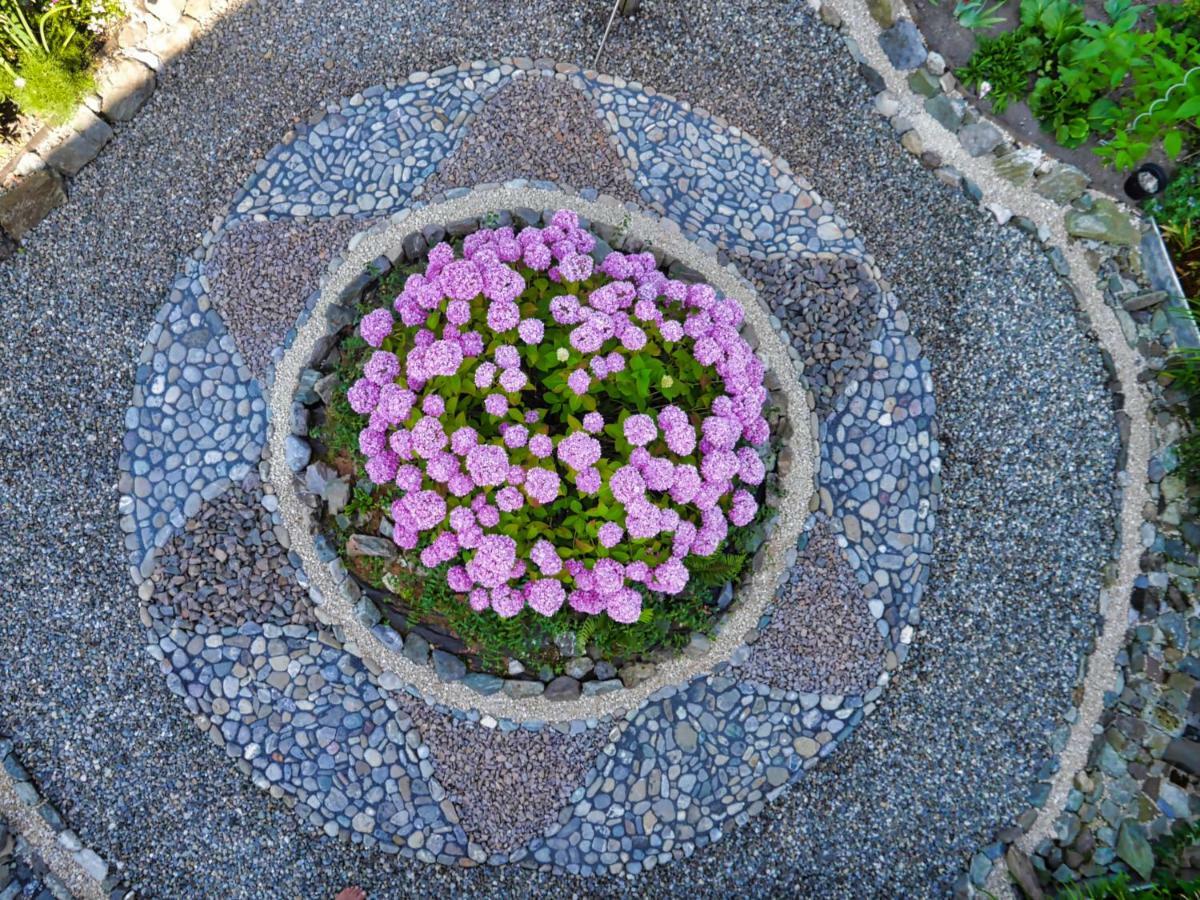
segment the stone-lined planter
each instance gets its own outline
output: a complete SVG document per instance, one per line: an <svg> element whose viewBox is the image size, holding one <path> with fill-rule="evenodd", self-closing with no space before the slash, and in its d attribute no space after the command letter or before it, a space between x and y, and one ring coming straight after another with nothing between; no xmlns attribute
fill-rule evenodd
<svg viewBox="0 0 1200 900"><path fill-rule="evenodd" d="M492 188L477 189L411 213L393 216L392 224L360 238L350 255L317 296L294 341L274 370L269 445L272 476L293 548L304 561L319 617L353 635L357 650L431 700L459 708L475 708L517 721L595 718L635 706L661 687L748 657L747 634L752 640L764 611L786 573L785 550L796 545L813 487L813 445L812 400L801 384L792 359L770 323L769 314L734 270L725 269L670 229L608 198L586 200L541 189ZM786 502L738 589L728 586L727 610L715 621L713 640L697 633L683 654L610 672L603 666L586 681L563 675L546 685L529 677L505 679L487 673L467 671L467 665L444 646L430 648L431 633L399 633L318 531L307 474L311 457L306 409L316 401L321 367L364 293L397 263L418 261L443 234L466 235L482 227L485 215L534 224L542 220L540 210L574 208L600 237L627 249L652 248L667 269L683 277L701 278L725 294L747 299L744 335L767 365L771 403L782 415L773 436L788 446L787 463L777 474Z"/></svg>
<svg viewBox="0 0 1200 900"><path fill-rule="evenodd" d="M424 621L410 626L403 611L394 609L400 598L376 588L350 570L338 587L355 604L356 614L385 643L418 665L432 664L440 682L461 682L483 696L499 692L514 700L541 695L552 702L611 693L638 685L653 677L658 665L679 655L701 659L712 642L706 633L692 632L688 645L677 652L661 647L634 659L612 661L579 651L573 640L560 649L566 673L555 678L526 668L524 659L510 662L508 679L485 671L481 661L453 632ZM425 261L428 248L447 238L462 237L485 226L483 216L441 225L405 234L398 249L368 264L364 278L355 278L324 313L328 331L315 345L330 350L301 374L291 409L291 434L285 446L289 467L301 462L312 424L321 420L335 386L332 362L346 336L354 332L359 301L375 291L394 266ZM352 492L349 476L338 477L323 460L314 460L295 473L294 487L315 516L310 526L319 555L340 576L335 560L352 570L354 557L395 558L396 550L387 535L354 534L340 551L320 525L321 517L337 515ZM772 441L765 453L768 473L755 498L767 507L763 538L770 540L778 503L776 465L779 447L795 437L785 413L788 400L777 378L773 378L766 415L772 426ZM714 589L711 600L716 628L735 609L760 560L754 560L736 579ZM592 255L598 265L614 246L631 254L648 248L639 241L627 239L617 226L597 225L592 228L600 239ZM529 209L488 213L490 227L537 225L543 221L542 213ZM683 281L699 281L702 277L679 260L659 252L659 269ZM748 326L743 336L756 340ZM759 552L762 540L753 549Z"/></svg>

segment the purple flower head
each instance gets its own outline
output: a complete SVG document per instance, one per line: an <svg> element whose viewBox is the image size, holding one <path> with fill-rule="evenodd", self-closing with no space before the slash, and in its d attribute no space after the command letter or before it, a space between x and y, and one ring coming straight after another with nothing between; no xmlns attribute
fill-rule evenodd
<svg viewBox="0 0 1200 900"><path fill-rule="evenodd" d="M469 598L469 604L472 610L476 612L482 612L490 607L490 594L485 588L477 587L470 591ZM470 580L474 583L473 579Z"/></svg>
<svg viewBox="0 0 1200 900"><path fill-rule="evenodd" d="M519 391L527 384L528 379L524 372L518 368L508 368L502 372L499 379L501 387L508 393L514 393Z"/></svg>
<svg viewBox="0 0 1200 900"><path fill-rule="evenodd" d="M352 409L359 414L368 414L375 408L379 398L379 386L367 378L362 378L355 382L347 391L347 399Z"/></svg>
<svg viewBox="0 0 1200 900"><path fill-rule="evenodd" d="M422 473L419 466L409 464L398 467L394 480L397 486L403 490L408 491L414 491L420 489L422 482Z"/></svg>
<svg viewBox="0 0 1200 900"><path fill-rule="evenodd" d="M609 374L618 374L624 370L626 365L624 357L617 351L615 350L607 354L606 358Z"/></svg>
<svg viewBox="0 0 1200 900"><path fill-rule="evenodd" d="M633 465L626 465L617 469L610 478L610 488L615 499L626 505L643 496L645 489L645 483L639 471Z"/></svg>
<svg viewBox="0 0 1200 900"><path fill-rule="evenodd" d="M714 290L710 285L702 283L697 283L689 286L687 291L686 300L687 305L704 310L710 309L716 301L716 295Z"/></svg>
<svg viewBox="0 0 1200 900"><path fill-rule="evenodd" d="M582 420L582 424L585 430L592 434L598 434L603 428L605 423L602 414L594 411L585 414Z"/></svg>
<svg viewBox="0 0 1200 900"><path fill-rule="evenodd" d="M658 566L654 569L652 586L656 589L668 594L679 594L686 586L689 579L689 574L687 569L679 559L673 557Z"/></svg>
<svg viewBox="0 0 1200 900"><path fill-rule="evenodd" d="M641 469L642 476L648 489L657 492L669 491L674 484L674 464L668 459L661 457L655 457L650 460Z"/></svg>
<svg viewBox="0 0 1200 900"><path fill-rule="evenodd" d="M456 374L463 361L464 356L462 348L458 341L444 340L434 340L425 350L422 360L422 366L424 377L443 376L452 376Z"/></svg>
<svg viewBox="0 0 1200 900"><path fill-rule="evenodd" d="M447 511L445 500L434 490L419 490L407 493L400 502L413 527L420 531L427 531L439 525L445 518Z"/></svg>
<svg viewBox="0 0 1200 900"><path fill-rule="evenodd" d="M430 268L435 267L439 271L454 260L454 252L451 246L445 242L440 242L428 251L427 258Z"/></svg>
<svg viewBox="0 0 1200 900"><path fill-rule="evenodd" d="M491 386L497 372L496 364L486 361L478 364L475 371L474 380L475 386L481 390L485 390Z"/></svg>
<svg viewBox="0 0 1200 900"><path fill-rule="evenodd" d="M551 300L549 308L554 321L559 324L565 325L577 323L583 318L578 298L570 294L558 295Z"/></svg>
<svg viewBox="0 0 1200 900"><path fill-rule="evenodd" d="M579 471L593 465L600 459L601 451L600 443L594 438L582 432L575 432L560 441L557 450L557 455L560 461L575 471Z"/></svg>
<svg viewBox="0 0 1200 900"><path fill-rule="evenodd" d="M673 343L681 340L684 336L684 331L682 325L678 322L674 320L664 320L659 323L659 332L663 341L667 343Z"/></svg>
<svg viewBox="0 0 1200 900"><path fill-rule="evenodd" d="M503 447L490 444L473 446L466 455L466 471L478 486L495 486L504 483L509 465L507 454Z"/></svg>
<svg viewBox="0 0 1200 900"><path fill-rule="evenodd" d="M507 486L500 489L496 494L496 504L501 511L508 512L512 512L521 508L524 504L524 499L521 493L516 487L511 486Z"/></svg>
<svg viewBox="0 0 1200 900"><path fill-rule="evenodd" d="M645 414L634 414L625 419L623 426L623 432L627 440L634 446L644 446L652 442L657 435L657 429L652 418Z"/></svg>
<svg viewBox="0 0 1200 900"><path fill-rule="evenodd" d="M468 496L475 488L475 484L469 475L460 472L452 476L447 484L448 489L453 496L460 498Z"/></svg>
<svg viewBox="0 0 1200 900"><path fill-rule="evenodd" d="M765 419L760 416L745 426L743 430L743 437L752 444L757 445L765 444L769 437L769 426Z"/></svg>
<svg viewBox="0 0 1200 900"><path fill-rule="evenodd" d="M568 604L575 610L586 615L596 615L604 610L604 597L593 590L572 590L568 596Z"/></svg>
<svg viewBox="0 0 1200 900"><path fill-rule="evenodd" d="M670 491L672 500L679 504L687 504L691 502L701 487L702 481L699 473L695 467L689 464L675 466L673 477L674 481Z"/></svg>
<svg viewBox="0 0 1200 900"><path fill-rule="evenodd" d="M488 326L496 333L502 333L517 327L520 321L520 309L516 303L505 300L498 300L491 303L488 308L487 317Z"/></svg>
<svg viewBox="0 0 1200 900"><path fill-rule="evenodd" d="M464 593L470 590L473 585L473 581L467 573L465 567L459 565L451 567L447 572L446 578L448 586L454 591L458 593Z"/></svg>
<svg viewBox="0 0 1200 900"><path fill-rule="evenodd" d="M584 354L593 353L600 349L604 341L603 335L591 323L584 323L573 329L568 336L571 346L577 351Z"/></svg>
<svg viewBox="0 0 1200 900"><path fill-rule="evenodd" d="M720 416L710 416L702 422L701 430L703 437L709 446L714 449L725 450L731 449L737 442L741 435L742 424L732 417Z"/></svg>
<svg viewBox="0 0 1200 900"><path fill-rule="evenodd" d="M528 438L528 429L522 425L511 425L504 431L503 440L506 446L513 449L522 447L526 445Z"/></svg>
<svg viewBox="0 0 1200 900"><path fill-rule="evenodd" d="M447 321L451 324L457 326L461 326L467 324L471 318L471 306L469 302L465 300L453 300L447 305L446 314Z"/></svg>
<svg viewBox="0 0 1200 900"><path fill-rule="evenodd" d="M484 277L484 294L490 301L497 302L512 303L522 294L526 286L524 279L518 272L506 265L496 264L485 270Z"/></svg>
<svg viewBox="0 0 1200 900"><path fill-rule="evenodd" d="M635 352L644 348L647 342L647 338L645 333L641 328L631 325L622 332L620 339L622 346L626 349Z"/></svg>
<svg viewBox="0 0 1200 900"><path fill-rule="evenodd" d="M443 398L437 394L429 394L422 400L422 412L428 416L441 416L445 411L445 404Z"/></svg>
<svg viewBox="0 0 1200 900"><path fill-rule="evenodd" d="M393 432L388 439L388 443L391 450L396 453L402 460L409 460L413 457L411 433L406 429L400 428Z"/></svg>
<svg viewBox="0 0 1200 900"><path fill-rule="evenodd" d="M642 596L636 589L626 588L609 596L605 605L605 612L612 620L621 624L631 624L639 620L642 609Z"/></svg>
<svg viewBox="0 0 1200 900"><path fill-rule="evenodd" d="M513 590L506 585L499 585L491 589L491 608L502 618L511 618L515 616L524 608L525 602L523 594Z"/></svg>
<svg viewBox="0 0 1200 900"><path fill-rule="evenodd" d="M739 489L734 493L729 514L730 521L736 526L741 527L749 524L754 518L758 510L758 505L752 495L746 491Z"/></svg>
<svg viewBox="0 0 1200 900"><path fill-rule="evenodd" d="M601 526L598 532L598 539L603 546L610 549L620 543L625 531L621 526L614 522L607 522Z"/></svg>
<svg viewBox="0 0 1200 900"><path fill-rule="evenodd" d="M529 606L543 616L553 616L562 606L566 598L565 590L561 582L552 578L545 578L529 582L526 587L526 600Z"/></svg>
<svg viewBox="0 0 1200 900"><path fill-rule="evenodd" d="M525 247L523 255L523 261L530 268L536 271L545 271L551 266L553 259L550 249L543 244L531 244Z"/></svg>
<svg viewBox="0 0 1200 900"><path fill-rule="evenodd" d="M579 220L578 215L575 211L567 209L560 209L554 213L551 219L551 224L555 227L565 232L569 232L579 227Z"/></svg>
<svg viewBox="0 0 1200 900"><path fill-rule="evenodd" d="M672 453L681 456L688 456L694 451L696 444L695 430L691 424L685 424L666 433L666 442Z"/></svg>
<svg viewBox="0 0 1200 900"><path fill-rule="evenodd" d="M765 477L765 465L756 452L751 447L742 447L737 452L739 463L738 477L744 484L755 485L761 484Z"/></svg>
<svg viewBox="0 0 1200 900"><path fill-rule="evenodd" d="M412 447L413 453L424 459L430 459L447 445L448 440L441 423L437 418L430 416L424 416L411 429Z"/></svg>
<svg viewBox="0 0 1200 900"><path fill-rule="evenodd" d="M359 332L364 341L370 346L377 348L381 346L383 342L391 333L394 326L394 320L391 314L385 309L377 309L363 317L360 323Z"/></svg>
<svg viewBox="0 0 1200 900"><path fill-rule="evenodd" d="M459 338L458 342L462 352L465 357L476 357L482 354L484 346L483 339L479 332L475 331L469 331L462 334Z"/></svg>
<svg viewBox="0 0 1200 900"><path fill-rule="evenodd" d="M589 496L597 493L600 489L602 480L599 470L593 467L589 467L577 472L575 479L575 484L578 491L583 494Z"/></svg>
<svg viewBox="0 0 1200 900"><path fill-rule="evenodd" d="M591 377L587 370L581 368L573 371L567 380L568 387L578 396L582 396L587 393L591 381Z"/></svg>
<svg viewBox="0 0 1200 900"><path fill-rule="evenodd" d="M537 458L545 458L550 456L554 451L553 441L548 435L542 434L535 434L530 439L528 443L528 448L531 454Z"/></svg>
<svg viewBox="0 0 1200 900"><path fill-rule="evenodd" d="M359 431L359 450L364 456L372 457L382 452L387 447L387 436L384 431L370 428Z"/></svg>
<svg viewBox="0 0 1200 900"><path fill-rule="evenodd" d="M534 544L529 553L530 559L538 568L541 573L549 576L556 575L562 570L562 562L553 544L543 538L539 538Z"/></svg>
<svg viewBox="0 0 1200 900"><path fill-rule="evenodd" d="M466 260L461 260L448 263L441 272L439 278L441 287L449 298L460 300L471 300L478 296L483 290L483 281L474 262Z"/></svg>
<svg viewBox="0 0 1200 900"><path fill-rule="evenodd" d="M365 468L368 476L373 483L378 485L390 483L394 479L399 463L399 458L395 453L385 450L367 460Z"/></svg>
<svg viewBox="0 0 1200 900"><path fill-rule="evenodd" d="M457 454L461 456L466 455L470 449L478 443L478 435L474 428L467 426L463 426L454 431L450 438L451 449Z"/></svg>
<svg viewBox="0 0 1200 900"><path fill-rule="evenodd" d="M508 410L508 401L504 394L498 393L488 394L484 401L484 407L487 413L496 417L502 417L506 415Z"/></svg>
<svg viewBox="0 0 1200 900"><path fill-rule="evenodd" d="M560 479L558 474L551 470L539 467L534 467L528 471L525 478L524 489L531 499L543 505L553 502L557 498L560 488Z"/></svg>
<svg viewBox="0 0 1200 900"><path fill-rule="evenodd" d="M503 344L496 348L493 355L496 364L503 369L508 369L520 367L521 361L520 354L516 347L510 344Z"/></svg>
<svg viewBox="0 0 1200 900"><path fill-rule="evenodd" d="M460 472L459 460L454 454L443 451L438 453L427 462L426 472L433 481L442 484L447 484L453 476Z"/></svg>
<svg viewBox="0 0 1200 900"><path fill-rule="evenodd" d="M496 587L506 582L516 560L516 543L511 537L500 535L485 535L478 545L472 558L465 568L475 583L491 588Z"/></svg>
<svg viewBox="0 0 1200 900"><path fill-rule="evenodd" d="M626 255L617 251L612 251L606 256L601 265L601 270L610 277L616 280L626 280L632 277L634 273L634 268L627 260Z"/></svg>
<svg viewBox="0 0 1200 900"><path fill-rule="evenodd" d="M395 383L390 383L381 386L376 411L388 425L397 425L404 421L410 415L415 399L415 393Z"/></svg>
<svg viewBox="0 0 1200 900"><path fill-rule="evenodd" d="M537 319L528 318L521 321L518 326L518 334L523 342L529 345L537 345L544 339L544 323Z"/></svg>
<svg viewBox="0 0 1200 900"><path fill-rule="evenodd" d="M592 275L593 267L593 260L588 256L577 253L572 253L563 257L559 263L558 268L560 276L564 281L573 282L582 282Z"/></svg>
<svg viewBox="0 0 1200 900"><path fill-rule="evenodd" d="M597 380L602 380L608 375L608 368L606 358L602 356L594 356L590 362L590 369Z"/></svg>

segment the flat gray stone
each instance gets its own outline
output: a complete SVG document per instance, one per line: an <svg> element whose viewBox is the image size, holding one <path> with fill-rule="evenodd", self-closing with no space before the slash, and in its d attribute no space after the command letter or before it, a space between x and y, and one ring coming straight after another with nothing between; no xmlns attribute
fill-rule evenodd
<svg viewBox="0 0 1200 900"><path fill-rule="evenodd" d="M880 46L894 67L900 70L916 69L923 64L928 54L921 35L913 22L907 19L902 19L880 34L878 41Z"/></svg>
<svg viewBox="0 0 1200 900"><path fill-rule="evenodd" d="M990 153L1003 142L1004 138L999 129L991 123L984 121L965 126L958 132L959 141L971 157L980 157Z"/></svg>
<svg viewBox="0 0 1200 900"><path fill-rule="evenodd" d="M100 113L110 121L121 122L131 120L150 97L156 86L156 77L153 71L141 63L131 59L119 58L112 67L102 73L97 88L101 100Z"/></svg>
<svg viewBox="0 0 1200 900"><path fill-rule="evenodd" d="M67 196L62 177L57 172L47 169L41 169L24 177L11 189L0 196L0 228L15 240L19 240L46 217L51 211L66 202Z"/></svg>

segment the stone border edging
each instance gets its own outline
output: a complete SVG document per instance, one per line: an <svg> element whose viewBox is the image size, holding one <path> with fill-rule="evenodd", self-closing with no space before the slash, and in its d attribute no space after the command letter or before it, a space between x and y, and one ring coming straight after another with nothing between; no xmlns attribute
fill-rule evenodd
<svg viewBox="0 0 1200 900"><path fill-rule="evenodd" d="M307 322L299 329L291 351L276 365L268 403L271 423L263 464L268 467L283 463L288 433L274 424L288 421L299 376L325 331L324 312L355 282L372 259L394 253L409 232L497 210L526 207L540 210L569 205L585 218L616 227L628 220L626 234L650 246L658 246L700 273L710 284L727 295L754 298L746 306L746 318L757 338L757 351L777 374L793 373L780 379L789 404L786 413L794 431L792 469L780 480L783 494L806 498L803 505L781 504L772 536L759 552L764 562L755 564L747 595L734 609L708 650L696 659L681 656L659 664L653 677L640 685L617 692L558 703L538 697L517 700L498 694L483 696L460 683L439 683L430 668L420 667L381 642L362 619L333 574L340 561L325 565L319 560L310 527L312 519L299 499L289 474L272 479L292 547L304 562L310 591L323 616L344 629L346 647L376 668L396 674L430 701L514 720L562 721L598 718L633 709L661 689L683 682L732 657L746 632L753 630L786 572L785 557L801 534L814 481L816 424L794 363L753 291L733 268L719 267L667 220L656 221L605 196L591 202L566 193L527 187L516 181L511 186L466 192L429 207L415 204L393 215L388 223L354 237L345 261L335 262ZM796 414L795 410L809 410L808 420ZM801 438L807 421L808 441Z"/></svg>
<svg viewBox="0 0 1200 900"><path fill-rule="evenodd" d="M0 735L0 815L9 818L19 832L42 857L54 876L76 896L92 900L109 896L122 897L125 893L116 871L92 849L83 845L76 833L70 829L55 806L41 794L31 776L17 758L12 741Z"/></svg>
<svg viewBox="0 0 1200 900"><path fill-rule="evenodd" d="M188 47L212 19L214 0L125 0L127 15L118 32L118 51L101 62L96 72L97 92L85 96L70 121L61 126L44 125L0 170L0 261L8 257L16 244L51 212L68 201L67 182L92 161L115 135L114 128L133 119L157 87L157 73Z"/></svg>
<svg viewBox="0 0 1200 900"><path fill-rule="evenodd" d="M876 94L876 111L893 119L904 118L911 127L897 130L904 147L936 171L943 183L960 185L966 194L1003 225L1010 222L1039 237L1058 273L1072 285L1080 309L1092 326L1121 391L1130 427L1124 455L1124 470L1116 474L1121 490L1115 572L1099 596L1099 609L1103 622L1081 681L1082 696L1043 803L1030 826L1013 843L1027 853L1053 832L1054 824L1066 805L1075 773L1085 767L1093 737L1092 730L1104 707L1104 694L1117 678L1117 657L1124 644L1134 580L1140 571L1142 508L1147 498L1146 481L1152 443L1147 394L1138 381L1144 363L1129 342L1116 312L1107 304L1097 285L1098 274L1084 247L1068 239L1081 236L1052 200L1007 181L983 158L971 154L960 140L931 115L878 43L883 30L861 3L845 0L809 0L827 24L844 29L847 48ZM994 894L1004 891L1007 881L1000 866L989 865L981 874L973 869L968 891L977 880ZM933 151L936 161L922 154Z"/></svg>

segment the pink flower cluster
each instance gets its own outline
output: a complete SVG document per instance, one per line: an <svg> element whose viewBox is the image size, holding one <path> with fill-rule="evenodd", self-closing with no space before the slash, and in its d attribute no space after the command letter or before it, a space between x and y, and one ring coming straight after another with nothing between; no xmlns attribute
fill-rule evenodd
<svg viewBox="0 0 1200 900"><path fill-rule="evenodd" d="M376 484L395 484L401 493L390 507L394 542L431 568L448 563L447 583L478 611L489 608L508 618L527 606L551 617L564 606L630 624L640 616L643 590L677 595L690 580L685 558L714 554L732 526L746 526L758 512L753 490L767 474L755 447L767 442L765 368L739 333L744 311L736 300L719 297L710 286L668 279L650 254L609 253L597 270L590 255L596 243L571 210L559 210L546 227L484 229L465 238L462 259L445 242L430 250L425 274L410 275L390 310L376 309L361 320L359 334L374 350L346 397L354 411L369 418L358 439L368 477ZM583 415L581 431L550 420L535 405L544 389L530 380L544 343L551 340L569 390L583 398L620 374L651 338L665 346L679 344L718 375L724 388L705 411L688 411L674 404L640 413L615 406ZM591 526L598 550L581 560L573 545L559 546L541 534L525 543L526 528L502 532L524 510L548 507L562 499L610 496L623 515ZM525 297L527 280L541 275L562 286L545 307L531 316ZM447 379L458 377L475 392L456 397L458 418L447 415ZM628 448L627 459L613 456L609 425L615 425ZM461 411L472 408L464 426Z"/></svg>

